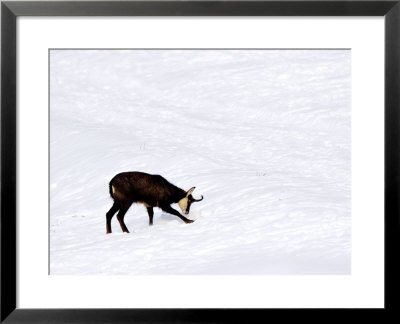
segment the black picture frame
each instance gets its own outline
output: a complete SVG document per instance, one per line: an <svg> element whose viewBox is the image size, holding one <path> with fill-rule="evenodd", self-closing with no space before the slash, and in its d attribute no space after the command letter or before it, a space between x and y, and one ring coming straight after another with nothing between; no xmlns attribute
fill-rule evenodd
<svg viewBox="0 0 400 324"><path fill-rule="evenodd" d="M399 291L399 281L400 267L397 261L400 254L400 197L399 193L400 135L400 0L390 1L320 1L284 1L263 0L259 1L25 1L2 1L1 6L1 255L1 322L10 323L149 323L233 323L264 322L273 319L276 314L279 321L285 320L289 316L296 316L296 320L321 321L327 318L343 320L343 316L356 315L359 321L361 316L366 319L383 321L390 316L396 315L399 305L396 298ZM17 40L16 19L20 16L385 16L385 152L385 194L385 305L383 309L20 309L16 307L17 294L16 271L16 240L17 236L16 225L17 196L16 167L17 162L16 85L16 50Z"/></svg>

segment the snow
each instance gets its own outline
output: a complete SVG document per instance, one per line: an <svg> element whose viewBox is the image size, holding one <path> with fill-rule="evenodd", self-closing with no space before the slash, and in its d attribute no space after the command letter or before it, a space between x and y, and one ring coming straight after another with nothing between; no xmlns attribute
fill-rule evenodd
<svg viewBox="0 0 400 324"><path fill-rule="evenodd" d="M50 275L167 275L331 274L351 274L351 108L351 55L349 50L50 50ZM105 215L113 203L108 191L108 183L115 174L126 171L139 171L161 175L185 191L195 185L194 198L204 195L204 200L193 204L188 218L196 221L187 225L176 217L154 208L154 226L149 227L146 209L141 205L133 205L125 216L125 222L131 233L123 234L115 216L112 221L113 234L106 234Z"/></svg>

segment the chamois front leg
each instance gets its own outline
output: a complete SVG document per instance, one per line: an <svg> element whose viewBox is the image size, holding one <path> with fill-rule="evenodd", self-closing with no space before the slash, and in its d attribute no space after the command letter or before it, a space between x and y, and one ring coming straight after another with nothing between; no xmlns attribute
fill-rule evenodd
<svg viewBox="0 0 400 324"><path fill-rule="evenodd" d="M161 209L166 212L176 216L180 218L182 220L187 224L192 223L195 221L193 220L188 219L182 215L177 211L170 206L164 206L166 207L162 207Z"/></svg>
<svg viewBox="0 0 400 324"><path fill-rule="evenodd" d="M153 216L154 214L153 207L147 207L147 211L149 216L149 226L152 226L153 224Z"/></svg>

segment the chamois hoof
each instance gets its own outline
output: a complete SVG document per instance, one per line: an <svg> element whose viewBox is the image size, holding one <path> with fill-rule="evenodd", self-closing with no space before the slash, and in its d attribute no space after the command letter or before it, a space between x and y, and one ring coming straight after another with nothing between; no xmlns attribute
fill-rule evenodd
<svg viewBox="0 0 400 324"><path fill-rule="evenodd" d="M189 224L194 222L194 220L189 220L189 219L184 222L187 224Z"/></svg>

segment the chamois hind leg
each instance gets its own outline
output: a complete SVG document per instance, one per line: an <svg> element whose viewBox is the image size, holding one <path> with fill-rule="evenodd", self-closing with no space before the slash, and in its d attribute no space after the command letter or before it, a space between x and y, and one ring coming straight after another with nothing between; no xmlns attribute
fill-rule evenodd
<svg viewBox="0 0 400 324"><path fill-rule="evenodd" d="M147 211L149 216L149 226L152 226L153 224L153 216L154 214L153 207L147 207Z"/></svg>
<svg viewBox="0 0 400 324"><path fill-rule="evenodd" d="M124 218L127 211L131 205L133 203L128 203L130 204L126 204L122 205L117 215L117 218L120 224L121 228L123 232L129 233L129 231L124 222Z"/></svg>
<svg viewBox="0 0 400 324"><path fill-rule="evenodd" d="M111 208L106 214L106 232L107 234L112 232L111 229L111 220L115 214L120 208L119 204L115 201L114 202Z"/></svg>
<svg viewBox="0 0 400 324"><path fill-rule="evenodd" d="M177 211L170 206L164 206L166 207L162 207L162 210L166 212L176 216L180 218L182 220L187 224L195 222L192 220L188 219L182 215Z"/></svg>

